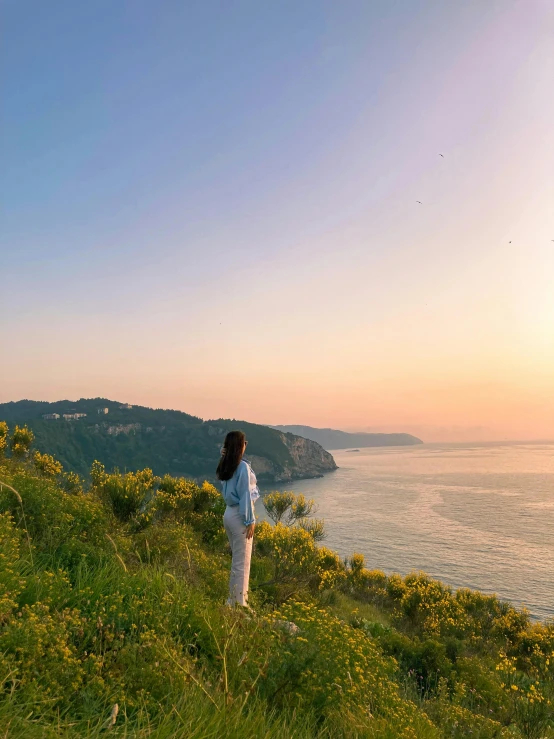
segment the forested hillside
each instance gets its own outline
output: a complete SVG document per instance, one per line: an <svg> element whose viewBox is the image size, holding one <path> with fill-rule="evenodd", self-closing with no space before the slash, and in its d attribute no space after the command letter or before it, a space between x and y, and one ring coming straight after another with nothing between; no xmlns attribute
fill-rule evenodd
<svg viewBox="0 0 554 739"><path fill-rule="evenodd" d="M12 423L26 423L33 431L38 446L61 461L67 469L86 477L93 460L99 460L109 469L132 470L149 467L157 474L183 475L197 479L213 479L222 443L226 432L238 427L246 432L249 440L248 454L261 481L280 481L317 476L336 468L333 458L316 443L263 426L229 419L207 421L179 411L133 406L102 398L73 401L64 400L51 403L25 400L11 403L0 404L0 419ZM64 417L85 414L77 418ZM60 416L47 419L43 416Z"/></svg>

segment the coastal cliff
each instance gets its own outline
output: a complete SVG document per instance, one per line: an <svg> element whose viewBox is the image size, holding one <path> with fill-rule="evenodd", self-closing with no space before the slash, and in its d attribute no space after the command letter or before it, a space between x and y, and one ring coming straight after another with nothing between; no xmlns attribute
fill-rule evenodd
<svg viewBox="0 0 554 739"><path fill-rule="evenodd" d="M262 480L266 479L278 482L286 482L297 479L321 477L324 473L336 470L337 466L333 457L318 444L312 441L292 434L279 434L290 455L290 462L283 465L276 465L266 458L250 454L249 458L258 477Z"/></svg>

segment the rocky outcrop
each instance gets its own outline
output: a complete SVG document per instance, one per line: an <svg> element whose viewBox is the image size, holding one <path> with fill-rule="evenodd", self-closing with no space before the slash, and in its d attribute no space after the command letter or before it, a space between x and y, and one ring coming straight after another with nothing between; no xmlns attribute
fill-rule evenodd
<svg viewBox="0 0 554 739"><path fill-rule="evenodd" d="M141 423L132 423L130 424L124 424L114 425L108 426L106 430L108 435L118 436L120 434L129 434L141 430Z"/></svg>
<svg viewBox="0 0 554 739"><path fill-rule="evenodd" d="M316 442L288 433L282 435L286 446L294 462L294 466L289 470L285 470L283 474L290 474L291 478L309 478L321 476L323 473L336 470L337 466L334 459L330 453L325 450Z"/></svg>
<svg viewBox="0 0 554 739"><path fill-rule="evenodd" d="M249 455L249 460L259 479L263 481L287 482L297 479L304 479L320 477L325 473L336 470L337 466L331 454L323 449L320 445L310 440L290 434L280 434L282 442L288 452L289 459L281 465L262 456L254 455Z"/></svg>

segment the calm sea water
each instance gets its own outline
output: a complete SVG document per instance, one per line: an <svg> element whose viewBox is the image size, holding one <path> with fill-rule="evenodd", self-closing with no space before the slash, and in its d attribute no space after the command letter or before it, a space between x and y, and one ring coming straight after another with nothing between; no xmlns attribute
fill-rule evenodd
<svg viewBox="0 0 554 739"><path fill-rule="evenodd" d="M325 518L327 534L324 544L345 556L358 552L364 553L368 567L405 574L413 570L421 570L455 587L469 587L492 593L519 606L526 605L534 618L554 618L554 443L511 444L429 444L411 447L332 452L340 469L320 479L294 482L286 487L314 498L318 507L318 517Z"/></svg>

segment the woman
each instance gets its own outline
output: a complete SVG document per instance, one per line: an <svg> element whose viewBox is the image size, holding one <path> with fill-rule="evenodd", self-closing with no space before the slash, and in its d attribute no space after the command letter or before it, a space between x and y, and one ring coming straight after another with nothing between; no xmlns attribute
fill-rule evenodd
<svg viewBox="0 0 554 739"><path fill-rule="evenodd" d="M255 475L247 461L243 459L247 444L244 433L240 431L232 431L226 435L220 461L216 472L218 479L222 481L222 494L227 506L223 519L224 525L231 547L232 561L230 577L228 605L232 606L236 604L248 607L248 591L251 555L255 524L254 501L260 497Z"/></svg>

